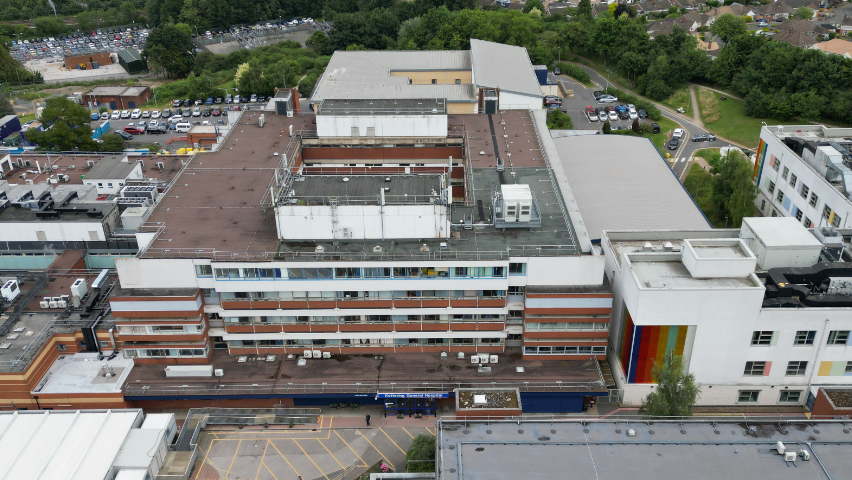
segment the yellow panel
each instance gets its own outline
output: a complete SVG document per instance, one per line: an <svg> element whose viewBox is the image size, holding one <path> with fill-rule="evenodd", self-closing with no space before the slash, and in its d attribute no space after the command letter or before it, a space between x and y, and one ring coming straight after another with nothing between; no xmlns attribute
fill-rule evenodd
<svg viewBox="0 0 852 480"><path fill-rule="evenodd" d="M447 103L447 110L449 114L470 114L475 113L475 109L476 103Z"/></svg>
<svg viewBox="0 0 852 480"><path fill-rule="evenodd" d="M470 71L391 71L390 76L398 76L407 77L411 79L412 84L432 84L435 79L437 84L455 84L457 79L462 84L472 84L472 76Z"/></svg>
<svg viewBox="0 0 852 480"><path fill-rule="evenodd" d="M818 376L830 376L830 374L833 362L829 361L822 361L820 364L819 370L818 372Z"/></svg>

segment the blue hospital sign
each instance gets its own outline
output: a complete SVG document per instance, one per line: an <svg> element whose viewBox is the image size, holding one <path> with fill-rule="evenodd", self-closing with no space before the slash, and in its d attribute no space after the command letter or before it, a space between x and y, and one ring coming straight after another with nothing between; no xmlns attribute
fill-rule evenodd
<svg viewBox="0 0 852 480"><path fill-rule="evenodd" d="M422 398L426 399L437 398L448 398L449 394L446 392L414 392L410 393L398 392L392 393L378 393L377 396L379 398Z"/></svg>

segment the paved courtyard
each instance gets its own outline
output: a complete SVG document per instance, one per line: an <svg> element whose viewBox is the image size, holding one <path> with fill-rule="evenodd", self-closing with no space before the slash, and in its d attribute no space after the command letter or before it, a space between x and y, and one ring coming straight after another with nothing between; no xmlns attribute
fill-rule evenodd
<svg viewBox="0 0 852 480"><path fill-rule="evenodd" d="M363 418L323 416L316 428L240 430L211 428L202 431L198 440L199 455L190 478L194 480L234 479L239 480L296 480L299 475L304 480L332 480L349 467L367 467L383 460L396 471L405 471L405 453L414 437L421 433L435 434L435 418L400 420L373 416L372 427L365 427Z"/></svg>

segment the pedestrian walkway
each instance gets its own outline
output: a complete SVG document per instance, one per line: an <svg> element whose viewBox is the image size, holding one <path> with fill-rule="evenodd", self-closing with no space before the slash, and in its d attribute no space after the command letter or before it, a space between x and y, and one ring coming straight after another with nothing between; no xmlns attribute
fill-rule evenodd
<svg viewBox="0 0 852 480"><path fill-rule="evenodd" d="M691 99L693 115L693 123L702 128L706 129L700 116L699 104L695 87L693 84L689 84L689 90Z"/></svg>

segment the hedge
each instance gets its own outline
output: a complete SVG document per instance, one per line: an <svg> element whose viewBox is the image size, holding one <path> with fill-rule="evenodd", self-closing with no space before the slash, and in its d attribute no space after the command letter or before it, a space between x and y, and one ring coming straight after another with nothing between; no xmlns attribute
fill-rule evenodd
<svg viewBox="0 0 852 480"><path fill-rule="evenodd" d="M649 118L653 120L659 120L663 118L660 110L655 105L648 101L613 87L609 87L604 89L605 92L617 97L619 99L619 103L630 103L635 105L637 109L645 109Z"/></svg>
<svg viewBox="0 0 852 480"><path fill-rule="evenodd" d="M556 67L560 68L562 75L565 75L575 79L576 80L585 85L592 85L591 79L588 73L582 68L576 65L571 64L563 62L556 63Z"/></svg>

